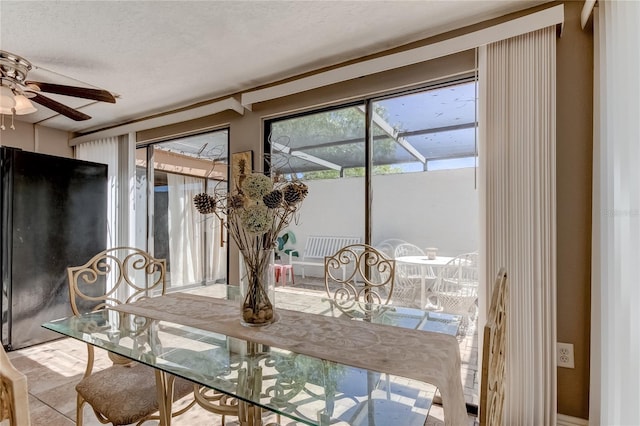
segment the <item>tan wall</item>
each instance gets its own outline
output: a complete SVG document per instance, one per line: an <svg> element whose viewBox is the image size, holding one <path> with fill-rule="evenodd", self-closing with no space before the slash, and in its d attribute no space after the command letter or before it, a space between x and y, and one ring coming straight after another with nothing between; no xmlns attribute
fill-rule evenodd
<svg viewBox="0 0 640 426"><path fill-rule="evenodd" d="M557 148L556 152L557 176L557 298L558 341L572 343L575 351L575 369L558 368L558 412L575 417L588 418L589 379L590 317L591 220L593 93L593 36L591 31L583 31L580 26L580 14L582 2L565 2L565 20L563 34L557 45Z"/></svg>
<svg viewBox="0 0 640 426"><path fill-rule="evenodd" d="M557 216L558 314L558 340L575 344L575 370L558 369L558 412L569 416L588 418L589 371L590 253L592 142L592 90L593 42L591 33L580 30L579 20L582 2L566 1L565 6L565 20L563 37L558 41L557 96L557 186L558 212ZM252 149L259 169L263 146L263 119L273 117L419 85L442 77L462 74L474 69L474 52L469 51L396 70L369 76L254 105L252 111L246 111L243 116L230 112L138 133L138 141L161 139L198 129L227 126L230 130L231 153ZM413 44L409 47L425 44L508 20L512 15ZM229 282L237 280L238 253L233 250L230 254ZM518 15L549 6L545 5Z"/></svg>
<svg viewBox="0 0 640 426"><path fill-rule="evenodd" d="M68 146L68 140L69 136L68 132L49 128L15 120L15 124L16 130L9 129L0 131L0 145L18 148L28 151L64 157L73 158L74 153L72 148Z"/></svg>

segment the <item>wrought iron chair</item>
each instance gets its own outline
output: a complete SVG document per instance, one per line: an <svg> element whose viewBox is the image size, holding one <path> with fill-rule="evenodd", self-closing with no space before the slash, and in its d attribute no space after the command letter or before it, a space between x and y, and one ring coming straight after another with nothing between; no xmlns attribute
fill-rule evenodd
<svg viewBox="0 0 640 426"><path fill-rule="evenodd" d="M325 257L325 288L334 305L349 317L367 320L372 319L381 314L387 309L391 309L390 303L397 300L396 292L399 290L396 281L396 261L377 249L367 244L353 244L342 248L333 255ZM372 373L367 373L366 399L357 403L353 410L345 414L350 425L373 424L375 418L381 424L386 424L390 421L383 416L390 405L398 404L398 401L392 400L390 378L387 373L380 377ZM409 412L403 421L414 422L410 417L414 414ZM385 390L380 389L381 383L385 384ZM342 274L345 268L347 272L344 278Z"/></svg>
<svg viewBox="0 0 640 426"><path fill-rule="evenodd" d="M503 425L503 407L505 391L504 383L505 374L508 302L508 295L509 289L506 270L502 267L498 274L493 288L488 318L484 329L482 358L481 381L479 416L479 422L480 426Z"/></svg>
<svg viewBox="0 0 640 426"><path fill-rule="evenodd" d="M455 257L440 269L437 280L433 287L433 293L437 300L437 305L438 309L451 314L462 315L461 331L468 331L470 323L471 310L475 303L478 297L478 272L477 253L469 253L461 255Z"/></svg>
<svg viewBox="0 0 640 426"><path fill-rule="evenodd" d="M380 313L381 307L388 304L392 299L395 289L395 260L390 259L370 245L364 244L353 244L342 248L333 255L325 257L324 266L325 290L335 306L349 316L356 317L370 318Z"/></svg>
<svg viewBox="0 0 640 426"><path fill-rule="evenodd" d="M164 259L157 259L140 249L128 247L117 247L100 252L83 265L67 267L71 307L74 315L123 303L129 303L144 298L164 294L166 289L166 263ZM94 361L94 346L87 344L88 356L87 366L83 377L76 386L77 396L76 425L83 426L83 404L88 403L101 423L111 423L115 425L138 424L150 419L159 418L153 414L158 411L158 391L155 372L153 368L114 354L108 353L113 365L105 369L93 373ZM169 376L169 386L173 386L173 401L179 399L198 388L194 383ZM177 417L192 406L193 402L173 415Z"/></svg>
<svg viewBox="0 0 640 426"><path fill-rule="evenodd" d="M3 346L0 344L0 424L4 424L7 419L10 426L30 426L29 398L27 380L26 376L14 367L4 350Z"/></svg>

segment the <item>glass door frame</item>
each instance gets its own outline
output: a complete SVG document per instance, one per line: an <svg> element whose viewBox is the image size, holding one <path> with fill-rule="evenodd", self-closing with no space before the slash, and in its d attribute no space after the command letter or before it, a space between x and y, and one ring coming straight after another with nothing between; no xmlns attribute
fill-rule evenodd
<svg viewBox="0 0 640 426"><path fill-rule="evenodd" d="M145 142L140 144L136 144L135 149L145 149L146 167L145 173L146 179L146 204L145 208L146 214L146 236L145 240L146 250L150 253L155 253L155 179L156 171L155 167L148 167L155 164L155 146L164 143L177 140L183 137L199 135L227 130L226 152L229 153L230 145L230 130L228 126L208 130L200 132L196 132L188 135L182 135L170 138ZM229 266L230 262L229 247L226 230L222 229L222 240L226 254L225 273L227 284L229 280ZM206 284L206 277L207 269L205 261L204 268L205 283L198 283L172 288L175 290L190 288ZM204 192L208 192L210 188L210 178L204 176ZM227 170L225 178L228 184L230 177L229 156L227 156L226 161ZM203 255L206 260L208 249L206 244ZM167 291L173 290L172 289L169 285ZM205 228L205 242L207 232Z"/></svg>

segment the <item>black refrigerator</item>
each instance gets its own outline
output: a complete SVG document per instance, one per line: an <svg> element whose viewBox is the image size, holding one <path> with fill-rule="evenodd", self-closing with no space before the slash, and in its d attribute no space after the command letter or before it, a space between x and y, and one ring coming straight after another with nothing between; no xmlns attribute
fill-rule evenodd
<svg viewBox="0 0 640 426"><path fill-rule="evenodd" d="M59 334L43 329L40 325L47 321L71 315L66 267L84 264L95 254L106 248L107 226L107 165L25 151L8 147L0 147L0 204L1 220L0 231L1 315L0 339L6 350L14 350L59 338Z"/></svg>

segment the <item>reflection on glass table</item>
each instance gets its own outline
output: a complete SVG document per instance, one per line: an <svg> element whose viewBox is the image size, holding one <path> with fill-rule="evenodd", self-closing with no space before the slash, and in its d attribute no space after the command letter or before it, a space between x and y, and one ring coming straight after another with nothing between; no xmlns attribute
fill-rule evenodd
<svg viewBox="0 0 640 426"><path fill-rule="evenodd" d="M262 416L272 413L309 425L347 424L351 425L424 424L436 388L431 384L304 355L287 350L169 321L157 320L144 316L107 310L49 322L44 327L151 366L164 372L185 378L230 396L229 405L237 404L244 410L254 410L254 418L247 423L259 425ZM386 311L372 322L407 328L455 335L460 322L459 317L407 308L393 308ZM296 295L295 304L325 315L331 315L329 304L318 297Z"/></svg>

